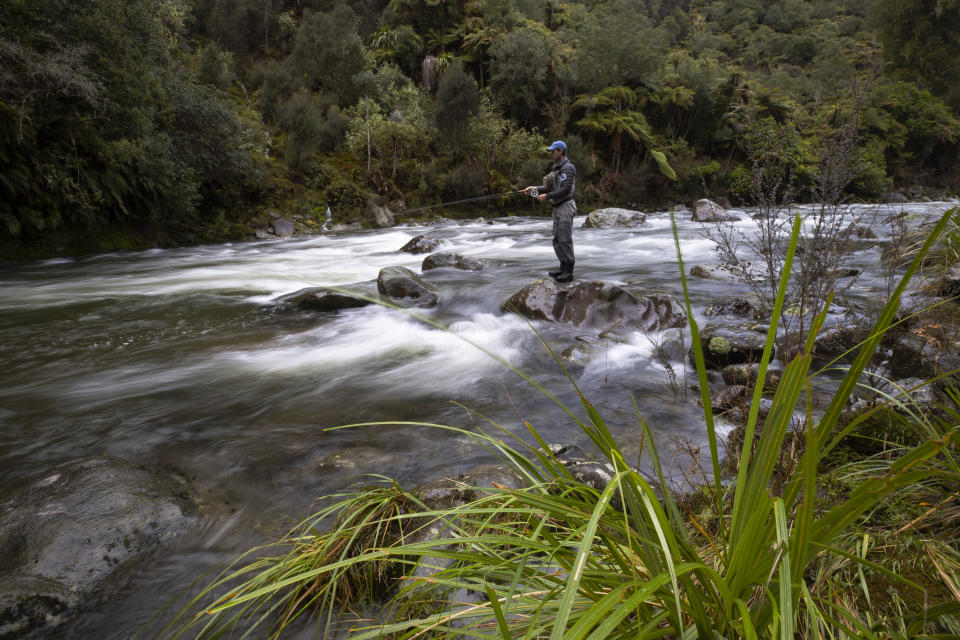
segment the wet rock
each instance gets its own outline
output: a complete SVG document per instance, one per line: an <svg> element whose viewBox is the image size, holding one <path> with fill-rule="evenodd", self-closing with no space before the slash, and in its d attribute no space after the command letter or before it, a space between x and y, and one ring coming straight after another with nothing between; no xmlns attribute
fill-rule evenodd
<svg viewBox="0 0 960 640"><path fill-rule="evenodd" d="M649 226L646 220L646 216L643 212L619 208L606 208L592 211L587 217L582 226L584 228L640 228Z"/></svg>
<svg viewBox="0 0 960 640"><path fill-rule="evenodd" d="M719 265L713 264L705 264L692 267L690 271L690 276L703 279L727 282L738 282L737 277L728 270Z"/></svg>
<svg viewBox="0 0 960 640"><path fill-rule="evenodd" d="M196 522L196 505L185 482L175 476L116 459L104 457L80 460L59 466L33 479L6 496L0 506L0 637L19 637L33 629L55 626L90 598L96 589L104 585L117 568L150 552L193 527Z"/></svg>
<svg viewBox="0 0 960 640"><path fill-rule="evenodd" d="M833 359L847 354L854 355L858 352L857 346L870 335L870 330L864 327L839 325L823 328L814 341L813 355L818 358Z"/></svg>
<svg viewBox="0 0 960 640"><path fill-rule="evenodd" d="M942 400L934 385L928 383L926 378L913 377L896 380L892 383L883 384L879 385L880 390L892 396L898 397L900 402L916 405L921 408L928 409L937 406Z"/></svg>
<svg viewBox="0 0 960 640"><path fill-rule="evenodd" d="M399 251L416 254L429 253L435 251L444 241L440 239L429 238L423 235L417 235L402 247Z"/></svg>
<svg viewBox="0 0 960 640"><path fill-rule="evenodd" d="M381 270L378 276L377 285L380 293L396 301L423 307L431 307L438 304L439 298L432 288L410 270L404 267L388 267Z"/></svg>
<svg viewBox="0 0 960 640"><path fill-rule="evenodd" d="M744 408L748 400L748 388L743 385L729 385L711 393L711 406L714 411L721 412Z"/></svg>
<svg viewBox="0 0 960 640"><path fill-rule="evenodd" d="M433 508L449 508L476 499L484 489L495 488L517 489L523 486L523 481L513 470L504 465L492 464L474 468L453 478L443 478L426 485L419 490L421 497Z"/></svg>
<svg viewBox="0 0 960 640"><path fill-rule="evenodd" d="M685 328L672 328L663 332L659 338L659 344L656 345L656 356L660 361L671 362L683 362L687 355L689 345Z"/></svg>
<svg viewBox="0 0 960 640"><path fill-rule="evenodd" d="M664 295L637 297L622 287L599 281L576 282L565 288L551 279L540 279L525 287L503 304L502 311L514 312L534 320L544 320L578 326L609 327L613 325L621 327L631 327L647 331L685 326L686 315L682 305L675 297Z"/></svg>
<svg viewBox="0 0 960 640"><path fill-rule="evenodd" d="M744 385L751 387L755 384L759 373L759 362L747 363L732 364L723 368L721 374L725 383L729 385ZM769 390L775 389L779 383L783 373L783 365L780 361L774 360L768 364L765 380L765 388Z"/></svg>
<svg viewBox="0 0 960 640"><path fill-rule="evenodd" d="M899 192L890 192L883 195L882 199L885 203L898 204L903 204L909 202L908 198L903 194Z"/></svg>
<svg viewBox="0 0 960 640"><path fill-rule="evenodd" d="M308 311L327 312L345 309L358 308L373 304L373 302L342 291L336 291L322 287L311 287L278 297L273 301L279 305L297 310Z"/></svg>
<svg viewBox="0 0 960 640"><path fill-rule="evenodd" d="M835 273L837 278L851 278L859 276L863 272L859 269L853 268L841 268L837 269Z"/></svg>
<svg viewBox="0 0 960 640"><path fill-rule="evenodd" d="M853 225L850 230L852 235L853 236L859 239L873 239L877 238L876 233L869 227L865 225Z"/></svg>
<svg viewBox="0 0 960 640"><path fill-rule="evenodd" d="M610 463L603 462L581 461L576 461L566 467L576 480L592 487L598 491L603 491L614 477L615 471L613 467Z"/></svg>
<svg viewBox="0 0 960 640"><path fill-rule="evenodd" d="M722 368L732 364L752 362L758 362L762 354L766 340L765 334L735 323L710 323L701 329L701 342L707 366L713 368Z"/></svg>
<svg viewBox="0 0 960 640"><path fill-rule="evenodd" d="M424 271L445 267L449 267L458 269L472 271L481 270L485 267L479 259L448 252L442 252L429 255L422 263L421 270Z"/></svg>
<svg viewBox="0 0 960 640"><path fill-rule="evenodd" d="M394 226L395 222L395 215L391 209L385 205L379 203L371 199L368 203L368 212L374 221L374 225L378 228L385 228Z"/></svg>
<svg viewBox="0 0 960 640"><path fill-rule="evenodd" d="M276 238L274 234L269 231L265 229L256 229L254 232L256 238L262 240Z"/></svg>
<svg viewBox="0 0 960 640"><path fill-rule="evenodd" d="M282 218L277 218L272 223L273 233L279 237L292 237L295 232L294 224L292 221Z"/></svg>
<svg viewBox="0 0 960 640"><path fill-rule="evenodd" d="M960 296L960 265L952 265L946 272L934 281L930 288L932 295L947 298L951 298Z"/></svg>
<svg viewBox="0 0 960 640"><path fill-rule="evenodd" d="M704 311L704 316L715 316L740 317L754 319L761 319L762 315L758 309L748 300L744 298L731 298L720 303L709 306Z"/></svg>
<svg viewBox="0 0 960 640"><path fill-rule="evenodd" d="M890 377L899 378L928 378L960 368L960 354L956 352L957 345L942 340L928 334L925 327L921 327L914 331L901 333L891 340L886 340L878 350L874 361L879 361Z"/></svg>
<svg viewBox="0 0 960 640"><path fill-rule="evenodd" d="M698 222L714 222L735 221L740 219L737 216L727 213L724 208L712 200L706 199L701 199L694 204L693 213L691 220Z"/></svg>
<svg viewBox="0 0 960 640"><path fill-rule="evenodd" d="M561 360L568 365L585 366L589 361L593 351L591 347L583 344L575 344L563 350L560 355Z"/></svg>
<svg viewBox="0 0 960 640"><path fill-rule="evenodd" d="M561 456L574 449L575 445L568 443L549 443L547 447L553 456L557 457Z"/></svg>

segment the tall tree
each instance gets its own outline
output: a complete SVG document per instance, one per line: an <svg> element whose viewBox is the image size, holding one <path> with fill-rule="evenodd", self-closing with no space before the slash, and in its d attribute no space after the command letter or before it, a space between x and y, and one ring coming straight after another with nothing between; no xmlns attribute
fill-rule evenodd
<svg viewBox="0 0 960 640"><path fill-rule="evenodd" d="M299 84L313 91L320 91L336 95L342 105L356 101L360 92L356 77L370 66L370 55L364 46L358 33L360 19L347 4L337 4L330 12L306 12L295 39L292 52L287 63L295 75Z"/></svg>
<svg viewBox="0 0 960 640"><path fill-rule="evenodd" d="M476 113L479 106L479 95L477 83L464 69L462 63L456 61L445 70L439 82L434 109L434 120L437 127L445 136L454 151L455 156L460 154L466 133L468 119Z"/></svg>
<svg viewBox="0 0 960 640"><path fill-rule="evenodd" d="M538 110L553 90L555 79L553 44L549 35L540 29L525 27L500 35L489 49L491 58L490 69L490 83L495 92L505 103L514 117L529 124L537 120Z"/></svg>

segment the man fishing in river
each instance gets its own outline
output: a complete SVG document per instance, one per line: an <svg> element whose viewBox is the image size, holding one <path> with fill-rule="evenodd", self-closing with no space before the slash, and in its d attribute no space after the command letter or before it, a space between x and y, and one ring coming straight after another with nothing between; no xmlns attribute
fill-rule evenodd
<svg viewBox="0 0 960 640"><path fill-rule="evenodd" d="M549 199L553 207L553 246L560 263L560 270L547 272L558 282L569 282L573 280L574 254L572 235L572 222L577 210L574 196L576 169L574 165L566 156L567 147L564 142L559 140L552 143L547 149L551 154L552 168L544 180L544 186L528 186L523 192L529 194L535 190L539 192L535 199L541 202Z"/></svg>

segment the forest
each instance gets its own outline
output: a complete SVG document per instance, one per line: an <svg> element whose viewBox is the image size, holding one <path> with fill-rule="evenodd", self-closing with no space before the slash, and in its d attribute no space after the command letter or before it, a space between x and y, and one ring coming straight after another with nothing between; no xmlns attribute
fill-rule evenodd
<svg viewBox="0 0 960 640"><path fill-rule="evenodd" d="M549 160L543 146L563 138L578 169L580 209L609 204L641 209L680 207L699 197L727 198L733 205L751 205L756 167L775 164L782 175L784 197L796 203L817 200L841 157L844 200L941 199L960 192L960 0L97 0L5 0L0 8L0 259L250 238L252 228L272 212L320 220L329 205L337 220L372 224L371 204L386 205L397 213L440 202L508 192L539 182ZM539 212L527 200L493 200L491 214ZM442 212L477 215L475 208Z"/></svg>

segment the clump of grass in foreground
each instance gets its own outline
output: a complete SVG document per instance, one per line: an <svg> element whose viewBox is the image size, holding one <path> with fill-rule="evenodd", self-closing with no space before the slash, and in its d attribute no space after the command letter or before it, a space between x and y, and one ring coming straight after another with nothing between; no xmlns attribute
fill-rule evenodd
<svg viewBox="0 0 960 640"><path fill-rule="evenodd" d="M530 426L536 445L505 441L477 432L472 437L497 451L528 483L523 489L487 488L463 505L435 510L394 486L368 489L345 498L307 521L286 540L289 549L280 556L259 559L224 574L170 625L170 637L279 636L303 615L316 619L319 636L351 608L389 592L390 598L376 621L356 622L350 638L460 637L581 639L632 638L818 638L955 637L960 604L948 592L958 586L960 554L946 541L922 547L945 588L932 589L930 576L876 561L876 539L859 531L865 516L906 492L933 491L946 499L941 508L958 510L954 497L960 482L955 454L960 440L960 414L924 424L929 434L920 444L848 472L845 490L821 499L819 464L856 425L838 426L838 419L871 356L895 315L905 286L955 210L947 212L916 256L819 420L810 413L811 344L825 316L818 315L804 349L787 365L762 428L757 431L760 400L800 228L796 218L734 481L722 485L717 439L708 397L703 401L712 475L701 489L716 515L708 527L684 509L665 482L646 422L638 416L639 427L646 433L660 488L656 488L626 460L597 409L581 394L581 413L566 411L615 468L614 478L602 492L576 481ZM775 491L770 484L797 405L807 399L801 459ZM684 283L701 392L708 395L703 355ZM885 611L873 613L878 585L887 587ZM329 533L316 532L319 521L341 514ZM479 595L469 602L456 602L463 589ZM442 538L425 534L430 527L446 530Z"/></svg>

